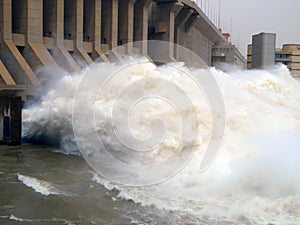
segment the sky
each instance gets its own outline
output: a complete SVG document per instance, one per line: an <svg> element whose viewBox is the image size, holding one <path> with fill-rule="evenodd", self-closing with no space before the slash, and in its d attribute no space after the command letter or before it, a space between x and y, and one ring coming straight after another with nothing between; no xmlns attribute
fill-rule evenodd
<svg viewBox="0 0 300 225"><path fill-rule="evenodd" d="M231 33L231 42L237 46L242 54L246 57L246 51L247 45L251 43L252 35L262 32L267 32L276 33L276 47L282 47L282 44L287 43L300 43L300 18L299 14L300 6L300 0L195 0L200 7L202 3L203 11L207 14L216 25L218 25L219 2L221 2L220 12L221 10L220 25L223 31Z"/></svg>

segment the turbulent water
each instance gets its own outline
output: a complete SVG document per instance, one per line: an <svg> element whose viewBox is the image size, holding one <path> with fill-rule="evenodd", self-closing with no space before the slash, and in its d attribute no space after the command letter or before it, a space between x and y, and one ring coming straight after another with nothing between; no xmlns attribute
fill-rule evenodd
<svg viewBox="0 0 300 225"><path fill-rule="evenodd" d="M111 115L115 101L122 90L133 83L151 77L162 77L169 82L178 85L193 102L193 109L185 108L176 111L162 100L152 99L145 101L132 110L128 118L131 129L131 135L141 140L146 139L151 131L149 125L153 119L159 117L165 124L167 131L165 138L155 150L148 160L159 160L171 154L177 154L174 149L196 146L197 150L184 169L165 182L156 185L140 187L131 187L111 182L96 174L91 179L111 190L118 190L117 199L131 200L146 207L150 207L148 217L156 210L168 212L176 212L177 217L171 220L167 213L164 219L172 224L226 224L300 224L300 112L300 83L291 77L286 67L280 66L268 71L243 71L235 70L225 73L212 68L206 69L190 69L179 63L158 67L149 62L122 71L122 75L115 79L111 79L104 96L93 99L87 99L82 108L82 115L89 116L84 114L87 108L94 107L98 118L96 125L106 144L113 148L120 149L120 144L110 136ZM74 96L84 74L64 76L44 97L41 104L23 111L23 134L25 138L59 144L62 152L79 154L74 138L72 127L72 115ZM218 156L212 165L206 172L200 173L199 168L212 128L212 111L200 89L185 74L193 74L193 76L213 76L220 88L225 104L225 117L225 129L223 142ZM39 182L33 178L29 184L30 177L19 173L18 178L28 186L43 194L54 194L60 191L43 180ZM118 69L119 65L100 64L95 66L88 72L98 76ZM153 90L159 93L169 90L144 82L142 86L134 87L131 97L138 98L133 94ZM189 130L181 130L179 119L191 126ZM116 119L116 127L120 123L120 132L124 131L121 119ZM191 111L197 112L197 124L190 115ZM88 134L87 123L81 123L82 130ZM179 141L181 131L185 133L184 139ZM191 134L198 129L197 139ZM45 190L39 186L40 182L49 189ZM85 90L88 94L89 88L87 81ZM126 139L128 133L121 134ZM155 224L155 219L147 222ZM32 183L39 183L34 188Z"/></svg>

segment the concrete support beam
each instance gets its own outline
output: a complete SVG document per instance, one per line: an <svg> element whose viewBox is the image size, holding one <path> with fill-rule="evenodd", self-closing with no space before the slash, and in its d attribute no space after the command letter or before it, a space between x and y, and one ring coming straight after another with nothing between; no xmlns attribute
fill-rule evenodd
<svg viewBox="0 0 300 225"><path fill-rule="evenodd" d="M102 4L102 0L93 0L94 4L94 8L92 9L91 10L93 10L93 16L88 18L88 14L85 15L85 17L88 20L92 21L92 25L90 25L92 29L94 29L92 36L93 38L93 49L92 58L95 60L99 58L103 61L106 62L110 61L108 59L103 52L101 48L101 20ZM90 11L90 9L85 9L87 13Z"/></svg>
<svg viewBox="0 0 300 225"><path fill-rule="evenodd" d="M16 85L15 81L13 79L8 71L0 59L0 76L6 85Z"/></svg>
<svg viewBox="0 0 300 225"><path fill-rule="evenodd" d="M30 66L35 69L38 69L42 67L46 67L51 68L58 69L58 65L51 55L48 51L43 44L37 43L29 42L26 47L25 54L25 56L24 56L27 62L29 62Z"/></svg>
<svg viewBox="0 0 300 225"><path fill-rule="evenodd" d="M71 18L70 17L66 18L66 22L64 16L64 4L65 0L54 0L56 3L56 13L55 30L56 32L54 33L56 41L56 47L52 52L52 54L59 66L67 70L72 73L74 73L72 72L78 73L82 70L81 69L77 63L69 53L65 47L64 44L64 36L69 37L68 33L69 35L70 33L72 38L72 36L71 32L72 28ZM71 25L68 28L67 25ZM66 28L65 30L65 26L66 24ZM70 5L67 6L70 7ZM66 15L67 16L70 14Z"/></svg>
<svg viewBox="0 0 300 225"><path fill-rule="evenodd" d="M27 0L27 16L26 14L27 19L26 36L27 42L37 43L42 44L43 42L43 15L43 0Z"/></svg>
<svg viewBox="0 0 300 225"><path fill-rule="evenodd" d="M11 73L15 81L19 84L26 84L30 83L34 85L39 85L40 83L36 75L32 70L28 63L27 62L16 47L12 40L4 40L4 44L0 47L3 47L4 56L1 58L5 64L7 68ZM24 77L24 73L26 74Z"/></svg>
<svg viewBox="0 0 300 225"><path fill-rule="evenodd" d="M1 39L4 40L6 39L11 40L12 38L12 14L11 12L12 8L12 4L11 0L1 0L0 3L0 17L1 17L0 21L0 25L2 29L0 29L0 42L1 44Z"/></svg>
<svg viewBox="0 0 300 225"><path fill-rule="evenodd" d="M77 63L64 46L57 46L53 51L53 53L52 54L55 59L60 67L64 68L71 73L80 73L81 71L81 69Z"/></svg>
<svg viewBox="0 0 300 225"><path fill-rule="evenodd" d="M190 16L186 23L184 28L186 33L189 32L189 31L195 23L199 17L197 13L194 13L194 14Z"/></svg>
<svg viewBox="0 0 300 225"><path fill-rule="evenodd" d="M176 29L175 36L175 43L181 45L182 41L180 41L184 38L184 34L185 32L183 28L187 21L193 13L194 12L191 8L185 7L187 8L183 8L177 16L175 20L175 31Z"/></svg>
<svg viewBox="0 0 300 225"><path fill-rule="evenodd" d="M75 3L75 11L74 18L73 18L75 21L75 38L76 46L79 47L83 46L83 5L83 0L76 0ZM64 6L67 7L69 6Z"/></svg>
<svg viewBox="0 0 300 225"><path fill-rule="evenodd" d="M125 49L125 53L132 54L133 52L133 45L132 45L134 33L133 29L134 23L134 4L137 0L121 0L123 1L119 1L118 12L119 10L118 17L118 45L122 45L127 44L127 49Z"/></svg>
<svg viewBox="0 0 300 225"><path fill-rule="evenodd" d="M84 8L83 0L76 0L75 18L74 18L76 22L75 23L75 39L76 46L74 46L74 49L76 49L76 52L79 57L80 58L76 58L75 56L75 60L79 60L78 64L83 66L81 67L83 67L86 65L90 65L94 62L92 60L89 56L85 51L83 47L83 26L84 18L83 20Z"/></svg>
<svg viewBox="0 0 300 225"><path fill-rule="evenodd" d="M177 45L182 46L184 46L186 39L187 33L186 33L184 28L186 23L193 14L194 12L195 11L188 7L184 7L186 8L182 8L182 9L179 13L175 19L175 36L174 41ZM174 52L175 50L175 56L178 61L182 60L181 58L180 51L175 47Z"/></svg>
<svg viewBox="0 0 300 225"><path fill-rule="evenodd" d="M55 23L54 27L55 31L54 36L56 40L56 45L59 46L63 46L64 44L64 0L55 0L52 2L55 2L56 12L55 21L52 21Z"/></svg>
<svg viewBox="0 0 300 225"><path fill-rule="evenodd" d="M102 32L101 30L102 37L102 41L104 44L108 44L110 50L111 49L117 47L118 43L118 0L102 0L102 13L101 26Z"/></svg>
<svg viewBox="0 0 300 225"><path fill-rule="evenodd" d="M134 7L134 42L144 41L145 42L135 43L133 47L138 49L137 53L141 53L142 55L146 55L147 53L147 42L144 40L148 40L148 26L149 22L148 9L152 1L153 0L137 0Z"/></svg>

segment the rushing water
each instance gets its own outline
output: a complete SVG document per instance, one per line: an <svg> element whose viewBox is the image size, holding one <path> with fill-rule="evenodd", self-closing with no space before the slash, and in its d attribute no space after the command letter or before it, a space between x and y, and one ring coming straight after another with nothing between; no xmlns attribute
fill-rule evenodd
<svg viewBox="0 0 300 225"><path fill-rule="evenodd" d="M82 75L65 76L44 96L42 104L23 111L24 125L23 136L29 139L59 144L60 148L55 150L66 154L56 153L51 149L28 145L12 149L1 147L0 177L1 181L1 212L0 217L4 224L20 221L39 224L207 224L300 224L300 106L300 83L289 76L288 70L282 66L277 67L270 71L234 71L225 73L212 69L187 69L182 64L174 65L181 70L200 76L214 76L222 92L226 110L225 119L226 123L224 141L217 158L208 171L199 174L199 167L212 125L210 110L199 89L189 82L187 78L172 66L157 68L150 63L124 71L123 79L113 80L104 99L86 99L91 108L96 105L96 111L101 117L97 128L110 146L118 146L110 136L110 132L106 126L109 122L111 109L118 93L132 82L151 76L161 76L170 82L178 84L191 97L200 116L198 126L202 139L196 140L187 138L177 143L178 133L177 120L167 119L175 117L172 109L164 108L164 104L154 100L140 106L131 119L133 135L143 138L148 135L146 127L152 115L160 112L160 116L170 131L165 141L155 152L154 157L159 158L172 153L178 143L185 146L196 145L198 150L186 167L171 179L161 184L142 187L132 187L113 183L96 174L84 161L78 154L72 130L72 117L73 97ZM92 72L100 74L119 66L102 64L94 68ZM179 112L182 117L189 116L189 109L183 110ZM152 104L156 106L150 109L145 106ZM149 86L138 87L146 91ZM195 124L191 123L191 133ZM83 122L82 129L86 128Z"/></svg>

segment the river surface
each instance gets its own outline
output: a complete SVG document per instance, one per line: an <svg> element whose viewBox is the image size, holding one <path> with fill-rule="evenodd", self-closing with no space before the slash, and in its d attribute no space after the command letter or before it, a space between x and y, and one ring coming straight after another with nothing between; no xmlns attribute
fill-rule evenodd
<svg viewBox="0 0 300 225"><path fill-rule="evenodd" d="M119 190L108 190L97 182L97 175L81 157L77 156L67 155L57 152L55 148L37 145L25 144L17 147L0 146L0 224L50 224L121 224L232 224L227 221L215 221L207 217L202 218L198 218L187 213L180 213L175 211L165 210L160 210L154 207L147 207L118 197Z"/></svg>
<svg viewBox="0 0 300 225"><path fill-rule="evenodd" d="M80 156L67 155L57 152L55 148L37 145L25 144L17 147L0 146L0 224L34 224L39 225L50 224L125 224L204 224L214 224L218 225L235 224L276 224L266 222L258 223L253 220L246 214L237 218L233 221L225 217L221 218L206 215L198 216L178 210L167 210L159 209L153 206L145 206L126 200L118 195L119 191L114 189L110 190L103 187L98 181L99 177ZM283 208L287 208L285 213L290 213L290 221L278 224L300 224L296 218L299 212L299 202L297 199L294 203L287 201ZM269 208L268 214L280 217L283 212L279 213L280 207L276 215L271 212L277 208ZM220 202L215 204L215 208L226 210L226 207L219 207L222 203ZM253 209L248 209L250 216ZM244 204L240 201L242 208ZM274 200L275 203L280 200ZM208 204L208 208L212 207ZM295 219L291 216L294 215Z"/></svg>
<svg viewBox="0 0 300 225"><path fill-rule="evenodd" d="M53 152L54 149L41 146L27 144L17 147L12 147L0 146L0 222L2 224L113 224L143 224L155 218L157 225L160 220L158 215L151 213L151 209L147 209L139 206L130 201L125 201L115 198L117 193L113 191L109 191L95 181L93 181L94 172L85 162L81 157L75 156L69 156L59 153ZM163 224L166 219L165 217L162 222Z"/></svg>

